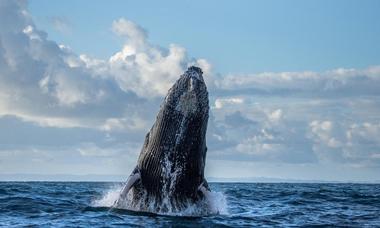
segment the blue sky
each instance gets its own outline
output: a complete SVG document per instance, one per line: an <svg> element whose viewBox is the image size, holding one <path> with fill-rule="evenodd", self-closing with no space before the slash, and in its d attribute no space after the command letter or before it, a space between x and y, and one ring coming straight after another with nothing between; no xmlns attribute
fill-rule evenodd
<svg viewBox="0 0 380 228"><path fill-rule="evenodd" d="M31 1L1 1L0 6L0 130L0 176L15 177L19 174L48 175L110 175L126 177L134 167L146 133L152 125L164 96L172 84L189 65L197 65L203 69L210 96L210 118L207 135L208 151L206 173L207 177L232 178L265 177L310 180L355 181L380 181L380 52L379 1L242 1L238 3L231 1L110 1Z"/></svg>
<svg viewBox="0 0 380 228"><path fill-rule="evenodd" d="M266 71L303 71L307 70L322 71L340 67L351 68L360 68L378 64L380 57L380 26L378 26L380 1L327 0L317 1L241 1L237 3L233 1L114 1L107 3L100 1L78 1L72 0L52 3L48 0L36 1L31 0L29 8L37 24L49 33L51 39L71 46L76 52L89 54L96 57L105 58L118 51L122 42L112 34L109 27L113 20L124 17L137 23L148 31L150 42L166 47L173 42L187 48L190 55L209 60L220 73L256 73ZM51 21L55 18L62 19L68 26L67 32L63 33L53 28Z"/></svg>

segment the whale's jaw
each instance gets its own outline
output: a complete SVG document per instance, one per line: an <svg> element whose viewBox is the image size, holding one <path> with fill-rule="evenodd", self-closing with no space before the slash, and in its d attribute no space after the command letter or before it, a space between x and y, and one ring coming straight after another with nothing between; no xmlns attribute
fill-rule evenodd
<svg viewBox="0 0 380 228"><path fill-rule="evenodd" d="M208 189L207 183L204 178L204 173L206 153L206 136L207 124L209 113L209 105L207 88L203 79L202 70L196 67L190 67L176 82L169 91L164 101L161 106L155 122L151 129L146 136L144 144L140 154L136 168L130 177L122 193L125 195L132 189L132 201L141 203L142 200L149 201L153 200L158 207L169 207L168 203L179 209L183 203L191 201L194 202L202 198L206 189Z"/></svg>

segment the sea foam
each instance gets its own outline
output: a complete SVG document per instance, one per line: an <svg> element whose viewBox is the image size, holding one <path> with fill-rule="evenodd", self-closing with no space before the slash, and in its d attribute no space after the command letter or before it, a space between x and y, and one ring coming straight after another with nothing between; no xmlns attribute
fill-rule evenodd
<svg viewBox="0 0 380 228"><path fill-rule="evenodd" d="M179 210L176 208L172 208L169 203L163 207L157 207L156 203L152 199L147 207L141 207L142 204L136 203L137 202L132 203L131 194L128 194L128 197L124 200L122 204L118 204L117 208L135 211L154 213L163 215L178 216L203 216L220 215L224 215L228 214L227 200L225 196L222 192L217 192L213 191L204 199L196 203L186 203L186 205L183 209ZM99 198L93 201L92 204L95 207L107 207L114 208L115 202L119 199L120 195L123 185L114 185ZM163 205L170 200L163 200Z"/></svg>

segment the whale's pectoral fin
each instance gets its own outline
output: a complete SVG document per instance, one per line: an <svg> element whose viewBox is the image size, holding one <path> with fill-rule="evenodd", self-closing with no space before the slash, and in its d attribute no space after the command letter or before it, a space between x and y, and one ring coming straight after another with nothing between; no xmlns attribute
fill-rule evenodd
<svg viewBox="0 0 380 228"><path fill-rule="evenodd" d="M200 192L202 196L206 198L206 199L209 198L209 197L211 193L211 191L206 180L205 179L199 187L198 186L198 191Z"/></svg>
<svg viewBox="0 0 380 228"><path fill-rule="evenodd" d="M131 188L140 180L141 176L138 168L136 167L133 171L131 175L128 178L126 183L121 192L119 197L114 203L113 207L115 207L121 202L125 199L126 199L126 197Z"/></svg>
<svg viewBox="0 0 380 228"><path fill-rule="evenodd" d="M120 194L121 199L122 198L125 198L129 191L134 185L139 179L140 181L141 176L139 171L137 167L136 167L132 173L128 178L126 183L123 189Z"/></svg>

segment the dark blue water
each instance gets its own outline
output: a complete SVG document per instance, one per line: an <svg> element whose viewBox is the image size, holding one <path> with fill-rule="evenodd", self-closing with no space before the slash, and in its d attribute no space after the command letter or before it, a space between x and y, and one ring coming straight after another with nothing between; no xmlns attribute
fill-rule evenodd
<svg viewBox="0 0 380 228"><path fill-rule="evenodd" d="M216 204L221 204L222 214L218 215L196 217L184 216L168 216L117 209L112 209L108 207L121 184L113 183L85 182L0 182L0 226L11 227L25 226L84 227L92 226L97 227L127 226L164 227L199 227L222 226L240 227L263 226L271 227L276 226L324 226L328 225L361 227L366 226L380 226L380 185L370 184L303 184L277 183L273 184L261 183L242 184L230 183L211 183L211 187L214 191L221 192L218 196L224 199L214 199Z"/></svg>

